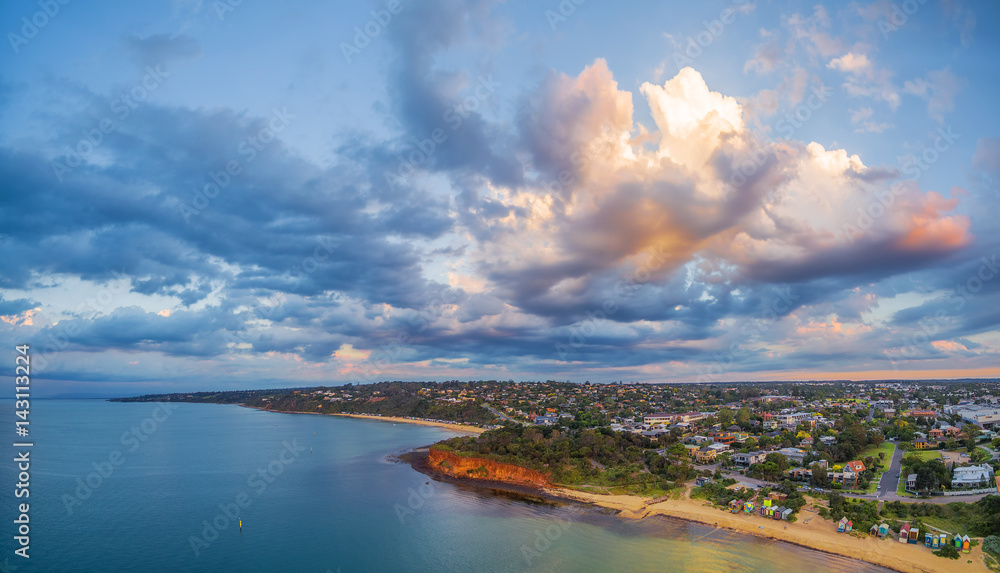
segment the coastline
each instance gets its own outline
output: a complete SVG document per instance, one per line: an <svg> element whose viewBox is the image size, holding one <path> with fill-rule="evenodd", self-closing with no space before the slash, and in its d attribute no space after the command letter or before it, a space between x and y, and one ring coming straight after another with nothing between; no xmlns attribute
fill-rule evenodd
<svg viewBox="0 0 1000 573"><path fill-rule="evenodd" d="M958 561L935 556L924 545L901 544L893 537L882 540L865 535L864 539L836 532L836 524L808 511L799 512L799 521L792 523L763 518L755 515L733 514L715 507L702 500L689 499L667 500L653 503L653 499L630 495L607 495L583 492L556 486L537 488L471 478L458 478L446 475L427 464L427 447L414 450L401 458L416 470L440 481L485 488L557 502L568 501L586 504L614 512L619 518L639 520L654 516L683 520L792 544L808 549L855 559L904 573L935 573L942 570L973 573L990 573L983 559L981 546L973 548L970 554L961 553Z"/></svg>
<svg viewBox="0 0 1000 573"><path fill-rule="evenodd" d="M487 430L474 426L408 418L359 414L352 414L338 413L285 411L242 405L241 406L256 410L275 413L294 414L306 414L328 416L337 416L357 418L397 423L404 423L439 427L455 431L473 434L481 434Z"/></svg>
<svg viewBox="0 0 1000 573"><path fill-rule="evenodd" d="M762 518L754 515L733 514L710 505L702 500L684 499L651 503L651 499L626 495L603 495L576 491L558 487L544 489L550 495L615 510L622 519L641 519L656 515L700 523L746 534L773 539L810 549L856 559L905 573L933 573L941 570L984 573L990 572L983 559L981 547L974 547L969 554L962 553L957 561L936 556L921 543L917 545L901 544L894 537L881 540L867 535L863 538L837 532L834 522L823 519L816 514L807 511L799 513L800 521L793 523Z"/></svg>
<svg viewBox="0 0 1000 573"><path fill-rule="evenodd" d="M425 420L413 419L401 417L394 417L358 414L329 413L325 415L349 417L367 419L398 423L406 423L420 425L440 427L455 431L477 434L483 433L487 430L478 427L462 424L455 424Z"/></svg>

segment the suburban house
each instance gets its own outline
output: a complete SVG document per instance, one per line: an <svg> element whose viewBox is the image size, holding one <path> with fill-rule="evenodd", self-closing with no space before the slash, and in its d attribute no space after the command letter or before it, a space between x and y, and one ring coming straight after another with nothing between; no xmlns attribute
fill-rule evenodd
<svg viewBox="0 0 1000 573"><path fill-rule="evenodd" d="M658 413L643 416L643 422L647 424L669 424L673 422L676 416L675 414Z"/></svg>
<svg viewBox="0 0 1000 573"><path fill-rule="evenodd" d="M866 468L863 462L859 460L860 461L851 461L846 463L845 470L849 470L852 472L860 474L861 472L865 471Z"/></svg>
<svg viewBox="0 0 1000 573"><path fill-rule="evenodd" d="M707 447L714 450L718 453L721 453L732 450L728 444L718 443L713 443L707 446Z"/></svg>
<svg viewBox="0 0 1000 573"><path fill-rule="evenodd" d="M767 452L761 451L754 451L756 452L742 453L737 453L734 457L735 465L738 467L747 468L751 465L761 463L763 463L766 457Z"/></svg>
<svg viewBox="0 0 1000 573"><path fill-rule="evenodd" d="M543 416L536 416L534 420L534 425L540 425L549 426L554 425L557 421L557 417L553 415L547 415Z"/></svg>
<svg viewBox="0 0 1000 573"><path fill-rule="evenodd" d="M832 482L842 484L844 487L853 488L857 486L860 475L865 469L864 463L860 461L852 461L846 463L841 472L832 472L828 475Z"/></svg>
<svg viewBox="0 0 1000 573"><path fill-rule="evenodd" d="M917 474L914 473L907 476L906 487L907 490L916 491L916 486Z"/></svg>
<svg viewBox="0 0 1000 573"><path fill-rule="evenodd" d="M764 429L774 429L778 427L779 423L777 420L773 419L768 419L770 420L764 420L763 425Z"/></svg>
<svg viewBox="0 0 1000 573"><path fill-rule="evenodd" d="M928 441L924 439L916 439L914 442L914 447L917 449L926 449L931 446L930 445Z"/></svg>
<svg viewBox="0 0 1000 573"><path fill-rule="evenodd" d="M800 464L802 463L804 458L807 454L804 450L797 448L782 448L776 452L785 456L790 462L793 461L797 462Z"/></svg>
<svg viewBox="0 0 1000 573"><path fill-rule="evenodd" d="M729 445L733 444L736 440L736 435L731 432L710 432L709 436L713 441L715 443L719 443Z"/></svg>
<svg viewBox="0 0 1000 573"><path fill-rule="evenodd" d="M939 440L943 439L944 435L944 431L938 428L932 428L929 432L929 438L933 440Z"/></svg>
<svg viewBox="0 0 1000 573"><path fill-rule="evenodd" d="M936 419L937 413L930 410L911 410L908 415L918 418L927 418Z"/></svg>
<svg viewBox="0 0 1000 573"><path fill-rule="evenodd" d="M697 449L695 455L697 461L701 463L708 463L714 461L717 455L718 450L717 450L707 446Z"/></svg>
<svg viewBox="0 0 1000 573"><path fill-rule="evenodd" d="M966 489L982 487L988 487L993 480L994 472L992 465L985 464L962 467L957 467L953 469L952 486L953 489Z"/></svg>

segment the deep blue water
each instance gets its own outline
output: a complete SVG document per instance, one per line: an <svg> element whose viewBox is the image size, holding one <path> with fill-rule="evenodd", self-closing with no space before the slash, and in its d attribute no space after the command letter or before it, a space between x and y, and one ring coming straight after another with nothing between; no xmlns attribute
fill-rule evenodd
<svg viewBox="0 0 1000 573"><path fill-rule="evenodd" d="M621 520L593 508L539 504L477 488L434 482L405 464L391 462L388 457L456 434L439 428L323 416L276 414L233 406L180 404L169 414L156 404L123 404L98 401L33 401L31 423L31 531L30 560L14 556L14 489L14 402L0 399L0 425L11 437L0 476L4 524L0 548L11 572L83 571L90 572L255 571L334 572L373 571L690 571L887 571L864 563L685 522L656 518L634 522ZM238 510L244 529L224 515ZM205 531L205 522L215 522L221 529Z"/></svg>

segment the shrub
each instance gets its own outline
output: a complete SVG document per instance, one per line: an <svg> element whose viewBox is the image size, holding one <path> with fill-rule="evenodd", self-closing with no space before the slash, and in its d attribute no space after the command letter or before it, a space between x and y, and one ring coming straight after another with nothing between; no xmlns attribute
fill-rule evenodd
<svg viewBox="0 0 1000 573"><path fill-rule="evenodd" d="M994 535L990 535L992 536L985 537L983 541L983 549L988 552L994 554L992 555L1000 556L1000 537Z"/></svg>
<svg viewBox="0 0 1000 573"><path fill-rule="evenodd" d="M932 553L938 556L957 560L960 556L958 549L951 545L947 545L936 551Z"/></svg>

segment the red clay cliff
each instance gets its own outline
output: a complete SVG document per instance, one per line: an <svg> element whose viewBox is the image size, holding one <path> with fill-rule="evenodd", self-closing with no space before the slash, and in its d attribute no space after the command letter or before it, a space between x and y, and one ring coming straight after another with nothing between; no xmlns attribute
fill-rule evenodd
<svg viewBox="0 0 1000 573"><path fill-rule="evenodd" d="M459 456L451 452L444 451L431 447L428 462L431 468L451 477L484 480L539 487L546 487L550 485L547 475L537 471L510 464L503 463L481 458Z"/></svg>

